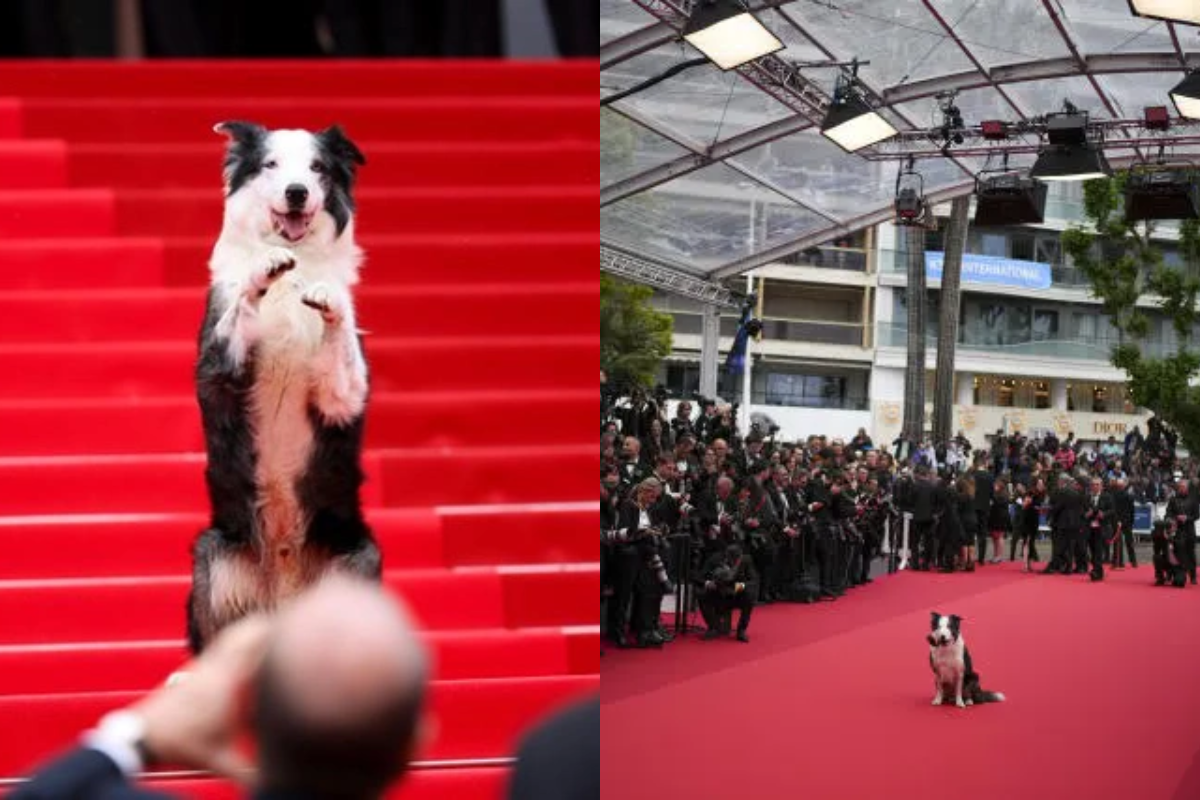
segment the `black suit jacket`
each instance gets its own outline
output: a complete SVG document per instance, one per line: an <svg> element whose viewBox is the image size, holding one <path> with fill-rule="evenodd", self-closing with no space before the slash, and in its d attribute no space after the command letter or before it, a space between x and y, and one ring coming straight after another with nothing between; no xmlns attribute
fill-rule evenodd
<svg viewBox="0 0 1200 800"><path fill-rule="evenodd" d="M78 748L51 762L37 772L30 781L19 786L6 796L10 800L58 800L63 797L78 800L148 800L173 797L171 795L142 789L129 781L109 757L97 751L85 748Z"/></svg>
<svg viewBox="0 0 1200 800"><path fill-rule="evenodd" d="M600 712L598 699L593 699L557 715L528 736L519 749L509 792L509 800L597 800L600 796Z"/></svg>

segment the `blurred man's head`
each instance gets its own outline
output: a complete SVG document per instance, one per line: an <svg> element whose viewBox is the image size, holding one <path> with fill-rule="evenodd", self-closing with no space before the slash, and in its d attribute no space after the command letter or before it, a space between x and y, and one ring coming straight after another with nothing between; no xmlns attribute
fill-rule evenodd
<svg viewBox="0 0 1200 800"><path fill-rule="evenodd" d="M293 790L314 798L364 798L381 796L385 788L402 774L414 751L429 677L428 659L403 608L379 586L344 577L332 577L282 610L255 688L253 727L257 740L261 784L265 790Z"/></svg>

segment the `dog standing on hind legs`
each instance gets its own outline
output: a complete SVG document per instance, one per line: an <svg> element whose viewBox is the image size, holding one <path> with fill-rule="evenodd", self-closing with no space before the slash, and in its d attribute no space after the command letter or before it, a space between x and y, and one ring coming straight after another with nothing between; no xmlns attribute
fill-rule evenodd
<svg viewBox="0 0 1200 800"><path fill-rule="evenodd" d="M229 137L224 173L226 199L223 226L210 260L211 286L200 336L196 380L207 451L206 477L212 521L193 546L193 583L187 606L189 647L198 654L220 629L252 611L268 611L310 585L330 570L342 570L377 581L382 575L381 555L360 508L361 458L368 380L351 294L362 256L354 238L353 183L364 156L337 126L315 133L299 130L269 130L250 122L225 122L214 129Z"/></svg>

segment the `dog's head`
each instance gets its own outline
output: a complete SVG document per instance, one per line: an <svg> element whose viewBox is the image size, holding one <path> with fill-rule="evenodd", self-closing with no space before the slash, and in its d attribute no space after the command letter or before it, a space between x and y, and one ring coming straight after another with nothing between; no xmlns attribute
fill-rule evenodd
<svg viewBox="0 0 1200 800"><path fill-rule="evenodd" d="M359 148L336 125L316 133L292 129L270 130L254 123L233 121L219 123L213 130L230 137L223 170L228 209L248 231L276 245L293 247L310 238L333 240L343 234L354 213L353 187L358 167L366 163Z"/></svg>
<svg viewBox="0 0 1200 800"><path fill-rule="evenodd" d="M943 615L934 610L931 614L931 629L927 637L929 644L935 647L954 645L959 639L961 630L961 618L956 615Z"/></svg>

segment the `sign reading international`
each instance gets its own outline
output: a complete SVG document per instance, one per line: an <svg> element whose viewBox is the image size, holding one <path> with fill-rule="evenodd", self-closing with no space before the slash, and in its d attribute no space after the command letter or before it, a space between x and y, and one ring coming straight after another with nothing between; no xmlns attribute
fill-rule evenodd
<svg viewBox="0 0 1200 800"><path fill-rule="evenodd" d="M1005 286L1029 289L1048 289L1052 281L1050 264L1046 263L964 253L961 277L963 283ZM927 279L940 281L942 277L944 253L927 251L926 256Z"/></svg>

